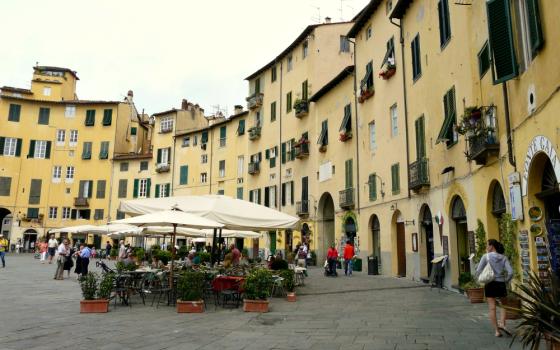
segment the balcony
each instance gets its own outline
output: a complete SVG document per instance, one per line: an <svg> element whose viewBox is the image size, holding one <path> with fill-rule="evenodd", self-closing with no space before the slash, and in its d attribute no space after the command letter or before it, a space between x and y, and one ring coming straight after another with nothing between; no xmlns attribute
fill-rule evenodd
<svg viewBox="0 0 560 350"><path fill-rule="evenodd" d="M258 108L262 106L263 100L263 93L255 93L250 96L246 98L247 104L248 109L252 110Z"/></svg>
<svg viewBox="0 0 560 350"><path fill-rule="evenodd" d="M412 191L418 192L424 188L430 186L428 166L429 164L428 159L421 159L414 162L409 165L409 186Z"/></svg>
<svg viewBox="0 0 560 350"><path fill-rule="evenodd" d="M169 164L165 163L161 164L157 164L156 167L155 171L158 173L170 172L170 168Z"/></svg>
<svg viewBox="0 0 560 350"><path fill-rule="evenodd" d="M249 165L248 169L248 173L252 175L258 174L260 171L260 163L256 162L250 162Z"/></svg>
<svg viewBox="0 0 560 350"><path fill-rule="evenodd" d="M256 126L249 129L249 139L251 140L255 140L259 138L260 138L261 134L261 127L257 126Z"/></svg>
<svg viewBox="0 0 560 350"><path fill-rule="evenodd" d="M89 207L89 205L88 198L76 197L74 199L74 206L77 207Z"/></svg>
<svg viewBox="0 0 560 350"><path fill-rule="evenodd" d="M307 217L309 214L309 200L304 200L296 202L296 212L298 216L303 217Z"/></svg>
<svg viewBox="0 0 560 350"><path fill-rule="evenodd" d="M295 145L294 149L295 155L296 158L301 159L305 158L309 156L309 145L308 140L307 142L303 142Z"/></svg>
<svg viewBox="0 0 560 350"><path fill-rule="evenodd" d="M339 192L339 199L340 207L344 209L350 209L354 207L355 205L355 192L354 188L347 188L347 189L340 191Z"/></svg>
<svg viewBox="0 0 560 350"><path fill-rule="evenodd" d="M468 153L468 159L475 161L477 165L485 165L487 161L491 156L495 156L499 155L499 143L496 136L492 133L493 134L485 134L468 137L468 142L469 146Z"/></svg>
<svg viewBox="0 0 560 350"><path fill-rule="evenodd" d="M295 117L297 118L301 118L307 115L309 110L309 104L307 100L297 100L294 105L295 113Z"/></svg>

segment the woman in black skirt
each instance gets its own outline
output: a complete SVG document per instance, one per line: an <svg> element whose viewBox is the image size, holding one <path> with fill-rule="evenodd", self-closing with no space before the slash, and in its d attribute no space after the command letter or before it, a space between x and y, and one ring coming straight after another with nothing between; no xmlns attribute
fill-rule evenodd
<svg viewBox="0 0 560 350"><path fill-rule="evenodd" d="M74 253L74 249L72 248L71 247L69 255L67 256L63 266L63 269L67 271L68 275L69 278L72 267L74 266L73 260L72 258Z"/></svg>
<svg viewBox="0 0 560 350"><path fill-rule="evenodd" d="M503 254L506 251L501 243L494 239L490 239L487 243L487 253L481 259L476 271L477 276L481 273L486 265L489 263L494 272L494 280L486 284L484 288L489 310L489 317L495 332L495 337L501 337L503 332L511 336L511 334L506 328L506 310L502 309L500 315L500 323L497 322L496 311L496 299L504 298L507 294L506 284L513 278L513 271L509 261Z"/></svg>

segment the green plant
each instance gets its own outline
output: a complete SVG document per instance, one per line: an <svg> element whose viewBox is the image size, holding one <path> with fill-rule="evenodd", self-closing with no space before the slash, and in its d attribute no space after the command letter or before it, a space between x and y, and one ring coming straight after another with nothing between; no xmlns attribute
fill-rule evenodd
<svg viewBox="0 0 560 350"><path fill-rule="evenodd" d="M204 289L205 281L205 274L201 272L195 271L187 271L182 274L179 279L177 287L178 299L185 301L197 301L202 299Z"/></svg>
<svg viewBox="0 0 560 350"><path fill-rule="evenodd" d="M133 250L135 256L137 257L138 261L143 261L145 257L145 250L143 248L139 247L135 247Z"/></svg>
<svg viewBox="0 0 560 350"><path fill-rule="evenodd" d="M118 249L115 247L113 247L110 251L110 257L114 258L118 256Z"/></svg>
<svg viewBox="0 0 560 350"><path fill-rule="evenodd" d="M125 264L124 262L120 261L116 263L115 266L118 272L129 271L133 271L136 269L136 265L134 264Z"/></svg>
<svg viewBox="0 0 560 350"><path fill-rule="evenodd" d="M151 246L150 249L152 252L157 250L161 250L161 249L160 245L155 244Z"/></svg>
<svg viewBox="0 0 560 350"><path fill-rule="evenodd" d="M472 282L473 281L473 277L470 272L462 272L459 276L458 283L459 281L459 286L464 289L465 289L464 286L468 283Z"/></svg>
<svg viewBox="0 0 560 350"><path fill-rule="evenodd" d="M308 104L307 100L299 99L300 98L296 99L293 105L293 107L298 113L306 109L308 105Z"/></svg>
<svg viewBox="0 0 560 350"><path fill-rule="evenodd" d="M271 270L283 270L288 269L289 266L287 261L282 259L276 259L272 261L271 266L270 265Z"/></svg>
<svg viewBox="0 0 560 350"><path fill-rule="evenodd" d="M512 341L519 337L524 348L529 347L534 350L539 349L540 342L543 337L560 343L560 287L557 276L552 275L552 287L550 290L541 279L534 272L530 272L528 283L518 285L519 291L511 292L523 301L520 309L505 306L505 308L518 313L521 321L516 327Z"/></svg>
<svg viewBox="0 0 560 350"><path fill-rule="evenodd" d="M97 294L98 299L109 299L112 291L115 278L115 277L114 273L105 273L102 277L99 286Z"/></svg>
<svg viewBox="0 0 560 350"><path fill-rule="evenodd" d="M182 259L184 259L187 255L188 257L189 251L189 247L185 245L182 245L177 252L178 256Z"/></svg>
<svg viewBox="0 0 560 350"><path fill-rule="evenodd" d="M477 227L474 233L475 233L476 241L476 250L474 258L474 262L477 263L481 260L482 256L486 253L486 232L483 224L482 222L479 218L477 221Z"/></svg>
<svg viewBox="0 0 560 350"><path fill-rule="evenodd" d="M513 270L513 279L520 279L519 262L519 257L517 249L517 240L516 238L517 226L516 222L512 220L510 213L504 213L500 219L499 224L500 240L504 247L505 251L504 255L508 258Z"/></svg>
<svg viewBox="0 0 560 350"><path fill-rule="evenodd" d="M209 262L211 259L211 254L206 252L200 252L198 254L200 258L201 263Z"/></svg>
<svg viewBox="0 0 560 350"><path fill-rule="evenodd" d="M249 250L247 248L243 248L241 252L242 256L247 257L249 254Z"/></svg>
<svg viewBox="0 0 560 350"><path fill-rule="evenodd" d="M80 286L82 291L82 295L85 300L94 300L96 296L97 292L97 274L91 272L86 275L81 276L79 280Z"/></svg>
<svg viewBox="0 0 560 350"><path fill-rule="evenodd" d="M272 273L268 270L263 268L259 268L251 271L251 272L246 279L244 285L245 293L245 297L250 300L266 300L270 295L271 289L273 284L273 280Z"/></svg>
<svg viewBox="0 0 560 350"><path fill-rule="evenodd" d="M283 278L283 287L289 292L294 292L295 290L295 274L293 270L290 269L280 270L279 276Z"/></svg>
<svg viewBox="0 0 560 350"><path fill-rule="evenodd" d="M171 252L170 252L166 250L159 250L156 255L157 259L163 263L163 264L167 265L167 263L171 260L172 256Z"/></svg>

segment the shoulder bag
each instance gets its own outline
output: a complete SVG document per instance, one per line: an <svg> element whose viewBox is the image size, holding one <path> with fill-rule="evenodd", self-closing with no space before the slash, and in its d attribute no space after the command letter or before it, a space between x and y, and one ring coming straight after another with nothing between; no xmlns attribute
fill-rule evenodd
<svg viewBox="0 0 560 350"><path fill-rule="evenodd" d="M488 260L486 265L478 277L478 282L482 284L486 284L492 282L495 278L495 274L493 269L489 261Z"/></svg>

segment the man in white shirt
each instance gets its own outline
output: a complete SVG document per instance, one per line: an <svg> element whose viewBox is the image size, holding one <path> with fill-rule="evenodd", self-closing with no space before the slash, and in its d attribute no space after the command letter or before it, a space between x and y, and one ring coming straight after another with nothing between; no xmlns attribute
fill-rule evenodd
<svg viewBox="0 0 560 350"><path fill-rule="evenodd" d="M56 270L54 279L59 280L63 280L64 266L64 264L66 261L70 252L69 241L65 238L62 243L58 246L57 253L58 254L57 261L57 268Z"/></svg>
<svg viewBox="0 0 560 350"><path fill-rule="evenodd" d="M58 241L56 240L54 235L51 235L49 240L48 243L49 265L50 264L52 264L52 260L55 255L57 249L59 245Z"/></svg>
<svg viewBox="0 0 560 350"><path fill-rule="evenodd" d="M126 258L126 248L123 240L120 241L119 251L118 260L121 261Z"/></svg>

